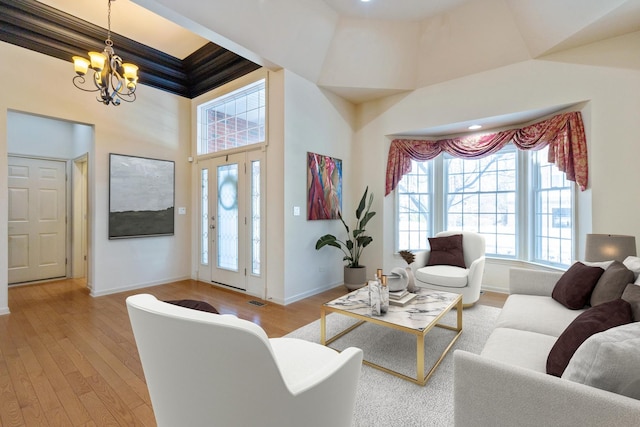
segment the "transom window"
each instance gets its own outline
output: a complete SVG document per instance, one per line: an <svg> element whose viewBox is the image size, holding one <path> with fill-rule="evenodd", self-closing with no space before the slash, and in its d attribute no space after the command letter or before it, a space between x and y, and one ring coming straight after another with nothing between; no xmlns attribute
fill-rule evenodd
<svg viewBox="0 0 640 427"><path fill-rule="evenodd" d="M198 146L198 155L208 154L265 142L266 92L264 78L203 104L198 107L198 121L199 125Z"/></svg>
<svg viewBox="0 0 640 427"><path fill-rule="evenodd" d="M480 159L460 159L445 154L426 162L412 162L412 172L404 176L397 186L397 249L421 250L428 248L428 238L441 230L464 230L478 232L486 238L486 252L488 256L525 260L552 265L569 266L573 253L573 185L555 165L548 163L546 148L536 152L517 150L513 145L508 145L498 152Z"/></svg>

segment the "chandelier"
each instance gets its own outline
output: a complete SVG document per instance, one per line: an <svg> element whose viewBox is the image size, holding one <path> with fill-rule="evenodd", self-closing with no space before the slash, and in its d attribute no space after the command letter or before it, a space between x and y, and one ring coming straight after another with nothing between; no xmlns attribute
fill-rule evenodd
<svg viewBox="0 0 640 427"><path fill-rule="evenodd" d="M120 105L120 101L131 102L136 100L135 91L138 78L137 73L138 67L130 63L123 63L122 59L114 52L111 36L111 2L116 0L108 0L108 31L103 52L88 52L89 60L83 57L75 56L73 58L75 71L77 75L73 77L73 82L76 87L86 92L99 92L97 100L107 105L111 104L115 106ZM92 80L95 88L88 84L89 88L83 87L86 82L85 76L90 68L93 72Z"/></svg>

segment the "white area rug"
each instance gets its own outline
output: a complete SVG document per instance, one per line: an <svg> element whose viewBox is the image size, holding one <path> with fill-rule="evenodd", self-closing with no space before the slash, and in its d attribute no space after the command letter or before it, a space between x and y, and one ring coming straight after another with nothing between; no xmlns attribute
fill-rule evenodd
<svg viewBox="0 0 640 427"><path fill-rule="evenodd" d="M453 350L460 349L479 354L493 328L500 309L487 306L476 305L463 311L463 333L424 387L364 365L358 389L353 427L372 427L453 426ZM341 349L351 346L363 348L365 359L415 378L416 366L416 339L413 335L371 324L364 324L330 345L334 348ZM425 337L426 371L433 365L455 333L442 328L435 328ZM286 336L316 342L320 340L320 321L318 320L294 331ZM353 319L333 313L327 317L327 335L331 337L353 323ZM456 310L446 315L441 323L455 325Z"/></svg>

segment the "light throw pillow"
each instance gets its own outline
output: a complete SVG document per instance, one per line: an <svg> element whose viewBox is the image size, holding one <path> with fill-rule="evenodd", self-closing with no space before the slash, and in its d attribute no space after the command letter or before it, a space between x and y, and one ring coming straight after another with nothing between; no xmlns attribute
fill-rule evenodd
<svg viewBox="0 0 640 427"><path fill-rule="evenodd" d="M466 268L464 260L462 241L463 237L462 234L457 234L449 236L429 238L430 249L430 253L427 266L440 265L449 265L464 268Z"/></svg>
<svg viewBox="0 0 640 427"><path fill-rule="evenodd" d="M623 263L629 270L633 271L635 278L633 283L640 284L640 257L634 256L628 256L623 262Z"/></svg>
<svg viewBox="0 0 640 427"><path fill-rule="evenodd" d="M595 306L605 302L621 298L623 292L628 284L633 282L634 278L634 274L622 263L618 261L614 261L604 272L599 279L596 284L591 295L590 302L590 306Z"/></svg>
<svg viewBox="0 0 640 427"><path fill-rule="evenodd" d="M594 262L582 261L583 264L592 267L599 267L605 270L616 260L611 260L609 261L600 261Z"/></svg>
<svg viewBox="0 0 640 427"><path fill-rule="evenodd" d="M640 346L640 322L635 322L612 328L589 337L575 352L563 374L562 378L640 400Z"/></svg>
<svg viewBox="0 0 640 427"><path fill-rule="evenodd" d="M640 322L640 286L635 284L628 284L623 293L622 298L630 304L633 314L633 318L635 322Z"/></svg>
<svg viewBox="0 0 640 427"><path fill-rule="evenodd" d="M563 373L573 355L580 346L586 339L595 334L617 326L630 323L632 320L631 308L628 302L621 299L617 299L591 308L581 314L572 321L558 338L550 351L547 359L546 370L548 374L560 377Z"/></svg>
<svg viewBox="0 0 640 427"><path fill-rule="evenodd" d="M581 309L585 307L589 301L593 290L597 282L605 271L599 267L589 267L580 262L576 262L562 275L556 284L552 292L552 298L566 307L570 309Z"/></svg>

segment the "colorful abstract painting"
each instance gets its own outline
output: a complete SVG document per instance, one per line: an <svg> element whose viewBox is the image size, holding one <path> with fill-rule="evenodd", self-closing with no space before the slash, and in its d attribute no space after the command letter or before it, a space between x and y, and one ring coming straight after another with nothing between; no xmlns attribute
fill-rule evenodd
<svg viewBox="0 0 640 427"><path fill-rule="evenodd" d="M307 211L307 220L338 219L342 203L342 160L328 156L307 152L307 163L308 167L307 176L307 188L308 192Z"/></svg>

